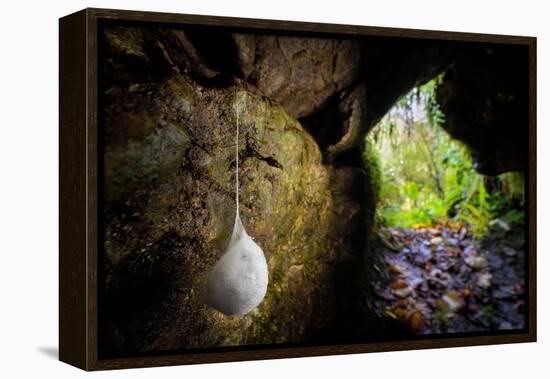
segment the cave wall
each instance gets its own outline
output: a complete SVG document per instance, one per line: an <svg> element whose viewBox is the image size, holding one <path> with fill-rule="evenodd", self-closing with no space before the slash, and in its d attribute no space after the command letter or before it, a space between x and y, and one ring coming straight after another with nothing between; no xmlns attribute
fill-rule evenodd
<svg viewBox="0 0 550 379"><path fill-rule="evenodd" d="M515 75L520 66L503 58L516 52L493 49L493 54L463 46L382 39L353 40L313 37L237 34L197 28L186 30L107 26L104 31L102 80L105 155L104 218L105 232L100 311L100 349L103 354L302 341L322 338L324 329L332 336L343 334L334 326L349 324L362 317L358 305L364 295L356 278L368 272L366 257L369 221L375 205L375 171L363 162L363 138L401 95L445 70L447 77L438 95L448 120L445 127L452 136L465 142L479 158L481 171L494 173L521 168L523 117L507 117L499 112L514 113L525 104L521 77ZM234 215L234 137L236 109L240 109L242 137L240 146L241 212L245 228L266 253L270 282L264 302L246 317L225 317L205 304L203 290L207 274L229 241ZM508 156L502 157L501 147L507 147Z"/></svg>
<svg viewBox="0 0 550 379"><path fill-rule="evenodd" d="M488 46L476 46L462 47L462 53L456 55L451 66L446 71L443 83L438 89L437 100L446 116L446 121L442 126L452 137L465 143L471 151L475 168L481 173L487 175L496 175L509 171L525 171L527 162L528 126L528 85L529 81L528 56L527 46L492 45Z"/></svg>

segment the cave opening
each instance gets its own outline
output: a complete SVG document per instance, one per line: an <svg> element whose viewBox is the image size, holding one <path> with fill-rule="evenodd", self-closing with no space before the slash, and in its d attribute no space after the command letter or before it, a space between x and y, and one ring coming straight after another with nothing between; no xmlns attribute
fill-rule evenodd
<svg viewBox="0 0 550 379"><path fill-rule="evenodd" d="M523 173L515 171L487 177L479 173L468 146L450 136L444 128L446 118L437 101L437 89L445 80L445 74L440 74L422 85L418 85L397 100L393 106L369 132L364 140L363 155L364 169L370 173L373 190L369 200L376 202L370 220L366 220L371 226L378 264L385 269L372 271L373 308L379 317L404 324L406 333L419 334L473 332L492 330L520 329L525 326L523 297L525 260L524 207L525 198Z"/></svg>

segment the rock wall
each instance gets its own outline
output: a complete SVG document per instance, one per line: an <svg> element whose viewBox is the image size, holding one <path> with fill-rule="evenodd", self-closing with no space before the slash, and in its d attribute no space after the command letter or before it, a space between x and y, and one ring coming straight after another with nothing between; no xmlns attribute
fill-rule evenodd
<svg viewBox="0 0 550 379"><path fill-rule="evenodd" d="M206 80L220 74L204 67L201 75L184 73L189 57L172 58L168 51L175 48L163 33L145 35L142 30L114 29L107 32L107 54L118 59L106 63L105 112L105 285L101 309L103 334L101 340L103 352L110 353L303 341L311 332L324 327L333 320L335 295L331 277L335 267L350 255L360 206L346 195L346 187L333 190L333 178L353 178L349 172L323 165L319 146L294 117L251 84L237 78ZM229 240L234 220L234 142L237 109L240 110L241 141L240 146L241 214L246 230L263 249L268 261L270 281L266 298L260 306L245 317L226 317L206 305L203 292L206 276ZM151 66L150 45L163 47L159 54L166 53L165 61L156 71L166 73L160 77L140 77L140 82L126 81L124 67L117 62L136 60L144 67Z"/></svg>
<svg viewBox="0 0 550 379"><path fill-rule="evenodd" d="M462 141L470 148L476 169L485 175L495 175L510 171L522 171L526 169L527 159L528 125L529 116L528 109L528 90L529 76L527 47L523 46L489 45L491 46L474 46L458 56L446 72L444 81L437 94L438 102L446 116L446 122L443 126L452 137Z"/></svg>

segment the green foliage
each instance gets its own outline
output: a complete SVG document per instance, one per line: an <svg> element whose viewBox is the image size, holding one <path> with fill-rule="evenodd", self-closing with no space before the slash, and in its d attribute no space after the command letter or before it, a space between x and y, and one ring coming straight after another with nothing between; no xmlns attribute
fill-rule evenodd
<svg viewBox="0 0 550 379"><path fill-rule="evenodd" d="M372 203L376 204L379 198L381 187L381 179L382 175L381 170L381 163L380 154L372 144L367 141L364 148L363 155L363 165L365 168L369 183L368 189L370 192L369 200L370 199Z"/></svg>
<svg viewBox="0 0 550 379"><path fill-rule="evenodd" d="M436 310L434 316L435 321L439 324L441 329L443 330L447 330L451 325L452 324L448 317L441 311L440 310Z"/></svg>
<svg viewBox="0 0 550 379"><path fill-rule="evenodd" d="M509 210L503 215L501 219L508 225L520 225L524 224L525 219L524 215L525 215L523 211L521 210L516 209L512 209L510 210Z"/></svg>
<svg viewBox="0 0 550 379"><path fill-rule="evenodd" d="M495 312L494 306L492 305L486 305L482 307L480 311L481 315L481 319L482 319L484 323L489 324L492 320L494 316Z"/></svg>
<svg viewBox="0 0 550 379"><path fill-rule="evenodd" d="M367 136L364 157L366 171L375 170L380 179L377 185L378 198L377 217L387 225L408 228L423 225L429 226L448 221L465 222L476 235L485 235L496 219L508 226L523 222L524 183L522 174L509 173L493 178L484 177L475 171L467 148L452 138L440 127L446 120L436 100L436 89L443 79L441 75L427 83L414 89L400 99L392 109ZM371 167L376 162L375 168Z"/></svg>

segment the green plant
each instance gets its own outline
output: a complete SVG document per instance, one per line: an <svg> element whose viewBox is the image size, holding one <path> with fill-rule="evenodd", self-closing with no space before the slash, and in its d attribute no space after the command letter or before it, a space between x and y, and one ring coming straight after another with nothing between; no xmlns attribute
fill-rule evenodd
<svg viewBox="0 0 550 379"><path fill-rule="evenodd" d="M492 220L499 219L508 225L523 223L524 181L520 173L507 173L494 178L486 178L475 171L468 149L459 142L451 138L441 126L446 120L436 100L436 90L443 80L442 74L432 80L414 89L399 99L395 105L366 138L364 152L365 170L376 177L377 219L389 226L409 228L422 225L430 225L451 221L461 221L467 223L471 231L480 237L488 232Z"/></svg>
<svg viewBox="0 0 550 379"><path fill-rule="evenodd" d="M490 324L494 316L495 311L493 306L491 305L486 305L481 308L480 313L482 321L486 324Z"/></svg>
<svg viewBox="0 0 550 379"><path fill-rule="evenodd" d="M475 191L470 194L469 195L461 206L464 211L458 215L458 218L463 220L469 223L471 231L478 236L483 236L488 230L491 221L493 217L488 200L488 195L483 181L480 176L475 176L473 180ZM473 199L473 195L477 195L477 199Z"/></svg>

